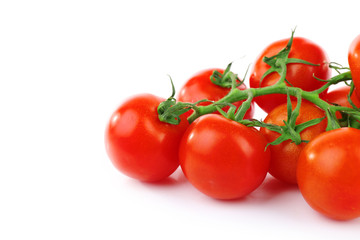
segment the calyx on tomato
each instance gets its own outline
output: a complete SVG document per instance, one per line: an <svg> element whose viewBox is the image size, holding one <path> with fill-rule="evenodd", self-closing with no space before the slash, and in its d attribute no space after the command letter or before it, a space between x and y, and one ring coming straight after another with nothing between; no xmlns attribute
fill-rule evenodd
<svg viewBox="0 0 360 240"><path fill-rule="evenodd" d="M305 64L313 66L319 66L319 64L314 64L304 60L295 58L290 58L288 57L290 52L293 41L293 38L294 32L293 30L291 37L288 42L285 48L280 51L279 53L273 56L269 57L264 56L263 61L271 67L267 70L261 78L260 82L260 86L263 79L271 73L276 72L280 75L280 78L278 82L279 84L284 82L285 80L288 84L292 84L286 80L287 64L292 63L298 63Z"/></svg>
<svg viewBox="0 0 360 240"><path fill-rule="evenodd" d="M231 62L224 71L225 72L221 73L217 70L214 71L210 78L211 82L215 84L216 85L226 88L234 88L239 86L243 84L244 80L241 81L238 77L237 75L230 71L231 65L232 67L232 62ZM245 79L245 78L246 77L242 78Z"/></svg>
<svg viewBox="0 0 360 240"><path fill-rule="evenodd" d="M308 142L308 140L301 139L300 133L307 128L316 125L320 123L324 118L317 118L304 122L300 124L296 124L296 120L300 113L301 101L301 97L298 97L297 106L292 110L292 104L289 96L288 95L287 107L287 111L288 115L286 121L284 121L284 126L273 125L273 124L262 123L258 124L269 129L269 130L277 132L281 134L276 140L267 145L277 145L285 141L290 140L298 145L304 142Z"/></svg>
<svg viewBox="0 0 360 240"><path fill-rule="evenodd" d="M180 124L181 119L180 116L181 115L191 109L193 109L197 112L197 104L209 100L201 100L194 103L187 103L177 102L174 96L175 96L176 91L172 80L170 76L170 79L172 87L172 93L170 97L167 100L160 103L157 109L158 113L159 120L163 122L165 122L176 125Z"/></svg>

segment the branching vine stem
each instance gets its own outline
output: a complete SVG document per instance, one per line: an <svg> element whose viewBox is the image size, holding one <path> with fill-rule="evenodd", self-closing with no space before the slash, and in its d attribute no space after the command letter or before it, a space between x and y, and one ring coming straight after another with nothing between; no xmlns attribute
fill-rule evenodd
<svg viewBox="0 0 360 240"><path fill-rule="evenodd" d="M273 131L281 133L281 136L271 144L277 144L288 139L290 139L297 144L305 141L300 138L299 133L306 128L318 123L323 119L314 119L296 126L295 121L298 116L302 99L309 101L324 111L327 121L327 131L339 128L345 123L360 127L360 111L352 102L350 96L354 89L351 73L349 69L335 63L329 63L329 67L334 68L338 74L330 79L320 79L315 76L313 78L326 83L321 87L312 91L306 91L292 85L286 80L287 64L292 63L297 63L315 66L317 65L300 59L288 58L292 43L294 31L286 47L277 54L270 57L264 57L263 61L270 66L261 79L259 88L250 88L243 90L236 88L244 82L238 79L238 76L230 71L231 62L222 75L219 71L214 71L211 82L222 87L230 88L229 94L217 101L201 100L195 103L189 103L177 102L174 97L175 91L173 86L173 95L158 106L159 120L173 124L179 124L180 120L180 115L192 109L193 113L187 119L190 123L201 116L207 114L218 111L226 117L250 126L266 127ZM254 98L261 96L271 94L284 94L288 96L288 120L284 121L285 125L281 127L267 124L257 120L243 120L245 113L249 109ZM319 97L319 95L331 86L343 82L350 85L350 92L348 100L352 108L335 105L329 103ZM275 71L281 76L277 83L271 86L261 87L261 82L265 77ZM292 111L290 96L294 97L298 100L296 108ZM346 117L341 123L336 116L337 111ZM211 104L206 106L201 106L197 104L205 101L211 102ZM233 102L244 101L237 110ZM226 112L221 109L226 106L230 106L229 110ZM345 71L343 74L340 70Z"/></svg>
<svg viewBox="0 0 360 240"><path fill-rule="evenodd" d="M316 92L308 92L296 87L289 87L284 83L267 87L259 88L251 88L243 90L240 90L236 88L231 90L229 94L223 98L216 102L207 106L198 106L198 111L194 112L188 119L189 122L193 122L197 118L203 115L211 113L216 111L216 105L224 103L231 103L243 100L249 101L254 97L265 95L274 94L288 94L295 97L300 94L301 98L313 103L326 112L330 114L335 114L336 111L345 111L353 114L360 119L360 115L359 112L351 108L336 106L332 105L325 101L320 98ZM328 122L328 130L336 128L341 126L334 126ZM251 98L248 97L251 96Z"/></svg>

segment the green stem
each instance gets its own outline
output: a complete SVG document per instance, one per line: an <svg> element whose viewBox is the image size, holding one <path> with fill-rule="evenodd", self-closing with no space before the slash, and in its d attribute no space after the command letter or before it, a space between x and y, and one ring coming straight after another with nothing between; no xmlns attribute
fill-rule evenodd
<svg viewBox="0 0 360 240"><path fill-rule="evenodd" d="M271 67L262 76L260 82L260 86L263 79L268 75L275 72L279 74L280 78L274 85L266 87L253 88L242 90L237 89L238 84L243 84L237 82L237 75L230 71L231 62L222 75L215 70L210 79L214 84L231 89L228 95L217 101L207 106L198 106L197 103L176 103L174 96L174 87L172 96L166 101L159 105L158 111L161 116L159 116L160 120L174 124L178 124L180 120L179 116L191 108L195 111L188 119L190 123L200 116L219 110L223 115L240 122L249 108L254 97L273 94L286 94L288 97L288 120L287 122L290 136L290 139L294 139L301 142L299 131L306 126L314 124L323 119L317 119L313 121L309 121L303 126L296 126L295 121L298 115L301 104L301 99L305 99L322 109L325 113L328 121L327 130L339 128L340 124L335 115L338 110L347 114L349 121L353 121L360 120L360 111L352 102L350 98L351 94L354 89L353 83L348 97L350 103L354 108L341 107L332 105L320 98L319 95L323 92L330 86L334 84L352 79L350 70L341 74L339 70L348 70L348 68L344 68L340 65L329 64L333 68L340 74L328 80L318 79L315 75L314 78L320 81L327 82L321 87L313 91L305 91L292 85L286 80L287 64L292 63L299 63L314 66L318 66L318 64L314 64L301 59L289 58L290 51L293 40L294 30L285 48L276 54L270 57L264 57L263 61ZM290 96L295 96L298 100L297 106L292 112L290 100ZM234 115L236 109L231 103L243 100L246 100ZM226 113L219 108L223 106L231 106L229 111ZM283 133L281 141L289 138ZM259 126L264 123L259 122ZM274 128L273 126L266 127Z"/></svg>
<svg viewBox="0 0 360 240"><path fill-rule="evenodd" d="M338 83L344 81L353 79L350 71L348 71L335 76L329 80L325 82L328 82L320 88L316 90L312 91L312 93L317 94L319 94L325 90L330 86Z"/></svg>
<svg viewBox="0 0 360 240"><path fill-rule="evenodd" d="M255 90L249 90L251 91L247 91L248 95L248 97L246 101L244 101L238 110L235 116L235 121L238 121L243 120L244 117L246 113L251 106L251 105L253 98L253 91Z"/></svg>
<svg viewBox="0 0 360 240"><path fill-rule="evenodd" d="M198 111L194 112L188 119L189 122L193 122L197 118L203 115L211 113L216 111L216 105L227 103L231 103L247 99L251 96L251 98L264 95L275 94L288 94L295 97L300 97L307 100L311 102L326 112L328 119L328 130L340 127L340 125L334 123L338 120L334 120L334 115L336 111L343 111L347 112L356 116L356 118L360 118L360 112L354 109L346 107L336 106L332 105L325 101L321 99L316 91L310 92L304 91L299 88L286 86L285 82L276 85L260 88L251 88L243 90L240 90L236 88L232 89L228 95L216 102L207 106L198 106Z"/></svg>

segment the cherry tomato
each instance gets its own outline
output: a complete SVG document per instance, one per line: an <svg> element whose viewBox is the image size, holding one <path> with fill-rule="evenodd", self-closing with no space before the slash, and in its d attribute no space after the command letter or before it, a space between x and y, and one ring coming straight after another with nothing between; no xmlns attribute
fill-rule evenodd
<svg viewBox="0 0 360 240"><path fill-rule="evenodd" d="M170 175L179 167L178 150L181 138L188 124L186 120L181 121L180 125L173 125L162 122L158 119L157 108L160 103L165 100L156 96L148 94L141 94L133 97L124 102L112 115L106 129L105 138L106 149L109 157L116 168L127 176L143 181L159 181Z"/></svg>
<svg viewBox="0 0 360 240"><path fill-rule="evenodd" d="M344 86L337 88L329 92L328 93L326 99L329 103L338 104L338 105L351 108L352 107L350 103L348 101L347 97L350 91L350 87L348 86ZM357 97L353 94L352 93L351 99L356 106L359 107L360 107L360 100L356 98Z"/></svg>
<svg viewBox="0 0 360 240"><path fill-rule="evenodd" d="M270 145L271 158L269 172L273 176L277 179L286 183L295 184L297 183L296 174L297 164L300 153L306 144L305 142L298 145L288 140L276 145ZM307 102L302 102L300 109L299 115L296 120L296 124L300 124L316 118L321 118L325 116L325 114L322 110L311 103ZM284 125L284 120L287 120L287 104L282 104L273 109L267 116L263 122L282 126ZM326 120L320 121L320 123L305 129L300 133L301 139L309 141L326 130L327 125ZM260 131L265 137L269 143L274 141L281 135L266 128L261 128ZM293 110L296 106L296 102L292 102Z"/></svg>
<svg viewBox="0 0 360 240"><path fill-rule="evenodd" d="M358 35L353 41L350 46L348 53L348 60L352 76L353 81L356 87L356 93L358 98L360 99L360 35Z"/></svg>
<svg viewBox="0 0 360 240"><path fill-rule="evenodd" d="M185 102L190 102L192 103L201 100L206 99L216 101L224 97L229 93L230 89L228 88L221 87L211 82L210 77L215 70L219 71L221 74L225 71L222 69L210 69L198 73L188 80L185 84L180 90L178 96L178 101ZM252 102L251 106L246 113L244 117L246 119L252 118L254 114L254 105ZM243 101L239 101L232 104L239 108ZM238 89L243 90L247 87L243 84L238 87ZM205 106L211 104L208 102L204 102L199 105ZM226 111L230 108L228 107L224 107L223 110ZM189 116L191 114L191 110L185 115ZM214 113L220 114L218 111Z"/></svg>
<svg viewBox="0 0 360 240"><path fill-rule="evenodd" d="M319 88L325 84L325 83L315 79L314 76L321 79L329 79L331 76L331 70L328 66L329 59L323 49L319 46L307 39L298 37L294 37L292 46L289 54L289 58L295 58L304 60L314 64L319 64L319 66L314 66L297 63L291 63L287 65L287 71L286 78L294 87L298 87L307 91L311 91ZM266 47L256 60L250 76L250 87L255 88L264 87L274 85L280 78L279 74L274 72L265 77L260 84L261 79L264 74L270 67L263 60L264 56L270 57L276 54L287 45L288 39L284 39L273 43ZM287 100L286 95L280 94L272 94L257 97L254 99L259 106L266 112L269 113L272 109L281 104L286 103ZM321 94L321 98L325 96L327 90Z"/></svg>
<svg viewBox="0 0 360 240"><path fill-rule="evenodd" d="M351 108L352 107L347 98L348 95L350 91L350 87L348 86L342 86L342 87L335 89L329 92L328 93L326 97L326 101L332 104L336 104L342 106ZM360 107L360 100L355 96L357 95L353 93L351 97L351 99L355 105L355 106ZM337 111L336 116L338 119L342 118L341 113Z"/></svg>
<svg viewBox="0 0 360 240"><path fill-rule="evenodd" d="M245 196L254 190L263 182L268 170L270 158L270 153L268 149L265 152L266 140L256 128L250 128L216 114L208 114L197 119L189 126L182 139L180 146L180 164L183 171L190 183L203 193L211 197L219 199L233 199L240 198Z"/></svg>
<svg viewBox="0 0 360 240"><path fill-rule="evenodd" d="M326 132L313 139L303 150L299 158L297 174L299 188L304 198L311 207L317 211L331 218L342 220L346 220L360 217L360 130L353 128L341 128Z"/></svg>

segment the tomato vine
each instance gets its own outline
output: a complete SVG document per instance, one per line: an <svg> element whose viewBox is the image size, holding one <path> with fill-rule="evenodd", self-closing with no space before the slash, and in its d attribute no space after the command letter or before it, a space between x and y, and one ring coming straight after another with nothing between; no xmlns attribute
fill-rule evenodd
<svg viewBox="0 0 360 240"><path fill-rule="evenodd" d="M327 126L326 130L328 131L340 128L345 124L346 126L355 127L359 126L360 116L360 111L352 102L350 97L354 90L351 72L348 68L341 67L341 65L334 63L330 63L329 66L337 71L338 75L331 78L323 80L314 76L314 78L325 83L322 87L312 91L306 91L298 87L293 86L285 79L288 63L297 63L311 65L316 65L302 59L288 58L292 43L294 30L286 47L274 56L264 57L263 61L271 67L262 77L262 79L272 72L276 72L281 76L277 83L271 86L256 88L250 88L242 90L236 88L241 83L236 74L230 71L231 62L227 67L223 75L215 71L210 80L215 84L231 89L227 95L218 101L212 101L211 105L203 106L198 106L200 102L209 101L205 99L194 103L177 102L174 97L175 91L173 86L173 93L171 97L159 105L158 112L161 121L173 124L179 124L180 120L180 115L192 109L193 113L187 119L190 123L201 116L207 114L218 111L228 118L249 126L265 127L273 131L281 133L281 136L270 144L278 144L286 140L290 139L298 144L307 140L300 139L300 132L306 128L318 123L323 119L314 119L300 125L296 125L295 121L298 115L302 100L304 99L314 104L326 112ZM247 120L243 118L251 103L255 97L261 96L271 94L284 94L288 96L288 118L284 126L279 126L268 124L255 119ZM343 82L351 86L350 93L348 97L349 102L353 108L330 104L318 96L331 86ZM297 107L293 110L291 109L290 96L297 98ZM335 114L338 110L347 116L346 121L343 119L337 119ZM242 100L245 100L237 110L232 103ZM231 106L227 113L220 109L225 106Z"/></svg>

